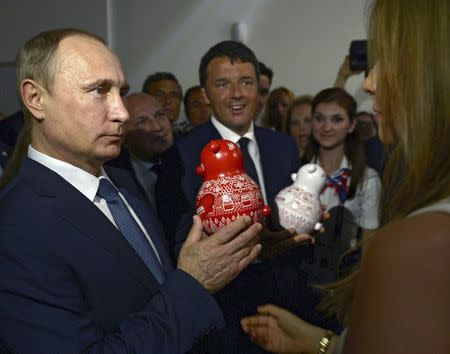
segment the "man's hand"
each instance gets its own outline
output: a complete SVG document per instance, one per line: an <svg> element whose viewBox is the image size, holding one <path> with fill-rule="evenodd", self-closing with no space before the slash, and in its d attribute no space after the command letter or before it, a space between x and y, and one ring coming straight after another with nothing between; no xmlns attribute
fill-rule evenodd
<svg viewBox="0 0 450 354"><path fill-rule="evenodd" d="M261 241L262 249L259 256L260 259L269 259L278 255L286 251L294 248L302 244L314 243L314 239L311 235L305 234L297 234L295 229L290 229L279 231L271 231L265 227L260 235Z"/></svg>
<svg viewBox="0 0 450 354"><path fill-rule="evenodd" d="M260 236L260 242L262 246L262 249L259 256L260 259L270 259L284 252L292 249L301 245L309 244L313 244L315 240L314 235L304 234L298 234L295 229L288 229L273 232L266 228L264 228ZM321 221L324 221L330 218L329 212L325 211L326 207L322 205L323 212ZM323 228L318 232L324 232Z"/></svg>
<svg viewBox="0 0 450 354"><path fill-rule="evenodd" d="M188 273L204 286L211 294L221 289L233 279L256 258L261 249L261 245L255 242L262 228L260 223L251 224L250 217L243 217L228 225L209 237L206 236L203 231L203 226L199 216L195 215L193 219L193 225L188 236L181 249L178 261L178 268Z"/></svg>

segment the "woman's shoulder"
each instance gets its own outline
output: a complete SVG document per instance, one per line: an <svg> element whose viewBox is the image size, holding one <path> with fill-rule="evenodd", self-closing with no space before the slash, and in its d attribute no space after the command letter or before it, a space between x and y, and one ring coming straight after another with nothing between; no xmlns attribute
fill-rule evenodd
<svg viewBox="0 0 450 354"><path fill-rule="evenodd" d="M385 226L372 237L364 254L352 309L352 315L345 349L349 352L361 352L353 348L371 348L366 352L379 353L385 348L392 348L384 352L395 353L411 352L410 348L416 348L416 352L424 352L432 346L445 342L450 322L449 310L450 286L450 274L448 270L450 266L450 215L437 212L430 212L397 221Z"/></svg>
<svg viewBox="0 0 450 354"><path fill-rule="evenodd" d="M412 271L411 268L420 267L429 267L431 271L433 268L450 267L450 214L436 211L417 214L393 223L385 227L374 237L369 246L369 253L371 253L374 259L379 258L394 261L398 264L409 264L409 270L405 268L404 271Z"/></svg>

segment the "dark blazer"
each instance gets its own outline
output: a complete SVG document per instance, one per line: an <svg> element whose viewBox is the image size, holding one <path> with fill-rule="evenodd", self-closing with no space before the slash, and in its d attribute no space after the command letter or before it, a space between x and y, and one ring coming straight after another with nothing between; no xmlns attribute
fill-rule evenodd
<svg viewBox="0 0 450 354"><path fill-rule="evenodd" d="M106 165L109 166L125 169L130 172L131 175L135 178L136 178L136 176L133 168L131 163L130 154L128 150L128 149L123 146L122 145L121 151L119 156L114 159L107 162Z"/></svg>
<svg viewBox="0 0 450 354"><path fill-rule="evenodd" d="M156 218L143 200L137 187L126 171L112 168L106 170L111 179L125 197L144 225L159 252L168 279L160 286L138 255L114 226L97 207L63 178L37 162L26 159L19 175L0 193L0 335L6 346L18 353L185 353L197 339L214 327L223 326L222 314L215 301L191 276L173 267L169 258L162 230Z"/></svg>
<svg viewBox="0 0 450 354"><path fill-rule="evenodd" d="M119 156L116 158L107 162L105 165L108 166L127 170L131 176L139 189L142 195L147 202L150 207L153 207L146 193L144 188L139 181L137 177L131 162L131 159L129 151L123 145Z"/></svg>
<svg viewBox="0 0 450 354"><path fill-rule="evenodd" d="M24 115L21 109L13 114L4 118L4 119L0 120L0 140L7 148L5 151L10 155L12 152L16 143L19 134L24 124Z"/></svg>
<svg viewBox="0 0 450 354"><path fill-rule="evenodd" d="M221 135L209 120L208 122L191 130L188 134L178 139L173 147L168 150L163 156L163 162L156 186L156 194L158 206L158 211L168 236L177 254L192 225L192 216L195 212L195 200L202 183L202 179L195 171L196 166L200 164L200 152L207 143L214 139L222 139ZM279 191L292 183L291 174L297 171L300 166L300 160L297 147L293 139L288 135L256 126L254 131L260 153L262 167L267 198L272 206L274 198Z"/></svg>
<svg viewBox="0 0 450 354"><path fill-rule="evenodd" d="M386 155L383 144L378 136L366 140L365 145L367 164L378 172L379 176L382 177L386 161Z"/></svg>

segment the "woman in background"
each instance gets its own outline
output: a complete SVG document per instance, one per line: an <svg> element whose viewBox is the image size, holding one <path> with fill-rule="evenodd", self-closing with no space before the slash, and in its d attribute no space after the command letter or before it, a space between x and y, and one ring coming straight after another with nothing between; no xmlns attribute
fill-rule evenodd
<svg viewBox="0 0 450 354"><path fill-rule="evenodd" d="M281 86L271 91L267 100L265 111L262 118L262 126L268 128L277 130L282 132L285 122L286 118L287 110L289 106L294 99L294 95L288 88Z"/></svg>
<svg viewBox="0 0 450 354"><path fill-rule="evenodd" d="M381 184L378 174L366 165L364 146L356 130L356 101L344 90L340 88L329 88L321 91L314 97L312 104L312 158L311 162L319 164L324 170L327 176L327 184L320 196L321 203L327 207L331 217L325 224L325 232L316 238L316 244L312 251L311 259L304 263L305 270L308 274L310 283L321 284L337 281L342 271L340 268L343 255L356 245L357 241L366 234L379 226L379 216L378 212Z"/></svg>
<svg viewBox="0 0 450 354"><path fill-rule="evenodd" d="M298 147L302 163L307 163L311 158L309 152L311 141L311 127L312 123L311 112L313 97L308 95L300 96L294 99L287 110L285 124L283 128L283 131L294 137Z"/></svg>
<svg viewBox="0 0 450 354"><path fill-rule="evenodd" d="M365 90L374 96L374 107L381 137L385 144L395 144L383 177L382 227L371 239L359 270L335 288L335 306L346 314L348 329L338 340L330 333L324 331L318 342L318 328L308 324L284 310L262 308L261 314L242 321L243 328L256 343L273 352L340 353L392 354L403 353L448 353L450 346L450 272L450 160L447 155L450 148L450 102L447 97L450 90L450 0L430 0L426 2L418 0L376 0L371 11L369 53L372 63L376 63L364 84ZM408 65L403 61L408 57Z"/></svg>

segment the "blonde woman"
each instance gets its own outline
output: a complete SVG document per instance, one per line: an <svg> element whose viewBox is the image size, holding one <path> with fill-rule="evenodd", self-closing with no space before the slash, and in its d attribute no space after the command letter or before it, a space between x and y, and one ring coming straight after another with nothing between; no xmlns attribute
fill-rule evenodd
<svg viewBox="0 0 450 354"><path fill-rule="evenodd" d="M348 316L348 332L338 340L329 333L312 326L295 317L284 311L280 314L279 309L263 308L262 315L243 320L243 327L255 342L274 352L280 352L333 353L342 353L389 354L406 353L449 353L450 343L450 190L450 102L448 98L450 87L450 0L376 0L371 10L369 53L375 66L364 83L364 89L373 95L380 136L385 143L394 143L395 147L383 176L384 194L382 206L382 227L372 238L363 259L360 270L349 279L341 304L351 304L346 312Z"/></svg>

